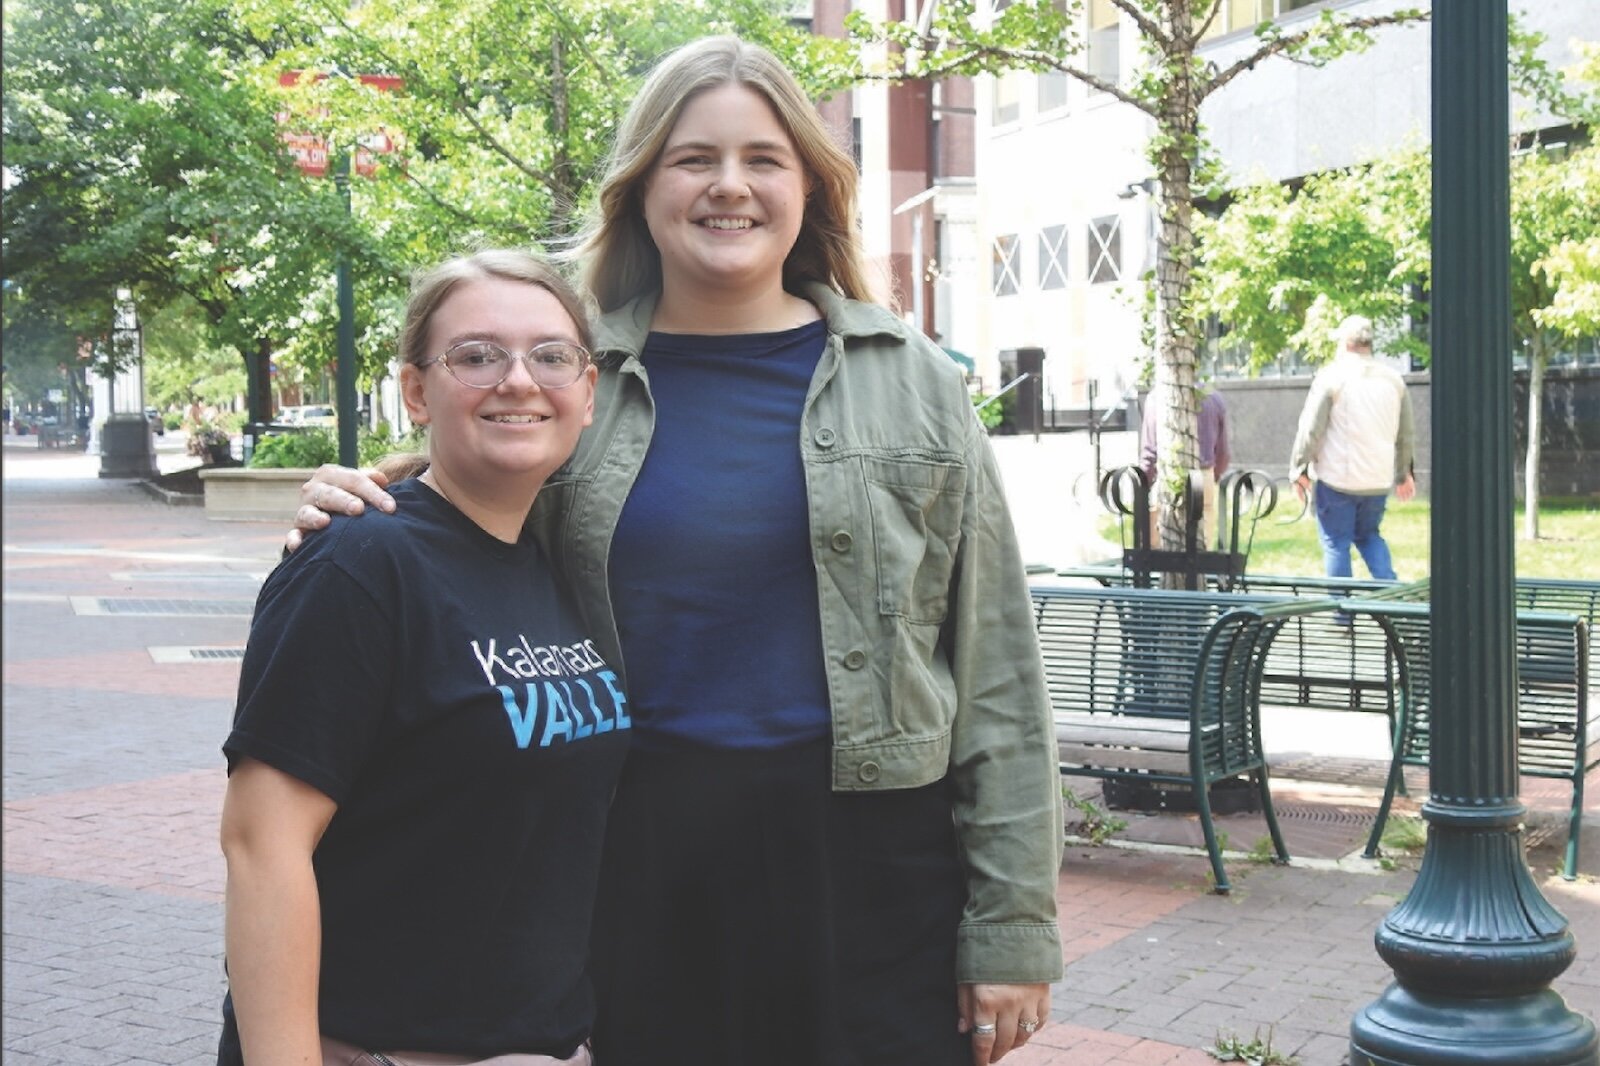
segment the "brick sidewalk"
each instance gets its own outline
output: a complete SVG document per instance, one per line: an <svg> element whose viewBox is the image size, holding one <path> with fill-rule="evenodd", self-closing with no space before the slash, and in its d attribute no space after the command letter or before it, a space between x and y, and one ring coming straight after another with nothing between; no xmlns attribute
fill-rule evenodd
<svg viewBox="0 0 1600 1066"><path fill-rule="evenodd" d="M237 661L156 663L150 648L243 645L248 623L229 606L252 599L282 540L278 523L209 523L198 508L165 507L126 482L10 477L10 465L32 457L7 450L4 495L4 1024L0 1044L6 1064L131 1063L198 1064L214 1061L222 978L222 863L215 836L223 779L219 744L231 714ZM1058 891L1066 945L1067 977L1055 990L1052 1024L1006 1062L1021 1066L1083 1066L1213 1062L1203 1051L1221 1034L1262 1035L1306 1066L1336 1066L1343 1061L1349 1017L1383 990L1389 974L1372 948L1372 932L1413 880L1409 870L1282 868L1234 863L1235 893L1225 898L1208 894L1203 855L1070 846ZM1343 793L1282 781L1274 793L1308 813L1284 820L1291 851L1341 853L1374 797L1356 781ZM1600 1014L1600 890L1592 876L1572 884L1546 878L1545 893L1571 920L1580 955L1556 986L1578 1010ZM1190 820L1166 815L1144 820L1124 835L1188 838ZM1248 849L1255 824L1235 815L1231 846ZM1355 779L1371 769L1343 762L1332 769ZM173 614L121 613L136 599L142 609L176 610ZM1357 811L1337 826L1330 812L1343 806Z"/></svg>

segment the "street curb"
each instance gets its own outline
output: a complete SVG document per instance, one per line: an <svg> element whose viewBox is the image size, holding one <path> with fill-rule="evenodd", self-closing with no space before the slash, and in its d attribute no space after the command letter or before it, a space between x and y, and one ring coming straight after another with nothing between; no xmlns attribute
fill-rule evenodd
<svg viewBox="0 0 1600 1066"><path fill-rule="evenodd" d="M165 489L148 480L140 480L136 483L150 494L168 505L177 506L204 506L204 493L181 493Z"/></svg>

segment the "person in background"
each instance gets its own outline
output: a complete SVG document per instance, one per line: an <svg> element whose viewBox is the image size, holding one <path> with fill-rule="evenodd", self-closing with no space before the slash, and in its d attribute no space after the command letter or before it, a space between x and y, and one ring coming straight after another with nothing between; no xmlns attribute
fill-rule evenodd
<svg viewBox="0 0 1600 1066"><path fill-rule="evenodd" d="M956 1066L997 1061L1045 1024L1062 957L1054 902L1062 844L1060 789L1052 723L1026 578L993 456L954 361L888 310L871 302L857 224L857 173L787 69L768 51L728 36L690 43L657 64L624 118L597 197L598 215L577 246L600 309L598 420L534 506L533 524L579 589L606 661L625 664L636 738L612 810L596 932L597 1056L608 1066ZM326 466L306 485L297 522L308 530L366 503L393 508L377 479Z"/></svg>
<svg viewBox="0 0 1600 1066"><path fill-rule="evenodd" d="M1389 493L1406 502L1416 493L1412 467L1415 443L1412 405L1402 376L1373 358L1373 324L1366 317L1351 315L1342 321L1334 335L1338 350L1333 361L1316 373L1299 420L1290 460L1290 477L1302 502L1314 491L1314 508L1328 577L1352 577L1351 546L1359 551L1374 579L1396 579L1388 545L1379 532Z"/></svg>
<svg viewBox="0 0 1600 1066"><path fill-rule="evenodd" d="M1209 385L1201 385L1201 402L1196 425L1199 468L1203 478L1203 498L1200 531L1203 538L1202 550L1209 550L1217 545L1218 501L1217 484L1228 470L1231 458L1226 406L1220 394ZM1141 466L1147 485L1154 486L1157 468L1159 404L1153 389L1144 403L1141 431ZM1159 512L1152 499L1150 514L1152 545L1159 544Z"/></svg>
<svg viewBox="0 0 1600 1066"><path fill-rule="evenodd" d="M589 974L589 931L607 809L622 765L631 720L614 663L601 656L524 520L549 475L566 460L592 415L594 380L583 308L572 288L541 260L517 251L484 251L446 263L418 279L401 334L401 390L411 419L429 428L429 467L421 477L392 485L398 515L339 517L275 570L261 590L247 645L233 727L224 744L230 773L220 828L227 864L226 948L229 983L218 1061L228 1066L294 1064L429 1063L586 1064L595 1004Z"/></svg>

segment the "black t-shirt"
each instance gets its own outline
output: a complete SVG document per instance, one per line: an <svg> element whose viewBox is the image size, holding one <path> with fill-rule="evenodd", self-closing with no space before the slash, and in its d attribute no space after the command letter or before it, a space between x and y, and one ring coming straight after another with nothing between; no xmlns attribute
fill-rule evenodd
<svg viewBox="0 0 1600 1066"><path fill-rule="evenodd" d="M568 1055L587 1037L594 1012L586 958L605 816L624 756L631 721L616 673L600 657L531 537L512 545L496 540L419 481L394 486L397 514L337 518L269 576L259 596L243 667L234 727L224 746L231 768L241 756L254 757L323 791L340 805L314 855L323 923L319 1007L322 1032L369 1049ZM226 1004L221 1062L239 1062L231 1004Z"/></svg>

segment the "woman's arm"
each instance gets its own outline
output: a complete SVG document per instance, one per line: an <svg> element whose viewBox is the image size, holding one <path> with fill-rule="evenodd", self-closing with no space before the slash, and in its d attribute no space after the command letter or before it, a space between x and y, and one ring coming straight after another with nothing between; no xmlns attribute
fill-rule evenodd
<svg viewBox="0 0 1600 1066"><path fill-rule="evenodd" d="M992 1062L1022 1043L1048 1018L1048 983L1061 977L1062 960L1055 899L1063 843L1060 783L1053 724L1023 563L988 440L975 431L968 444L969 476L946 631L957 702L951 757L955 827L968 879L968 902L958 934L957 967L961 1029L973 1032L974 1063Z"/></svg>
<svg viewBox="0 0 1600 1066"><path fill-rule="evenodd" d="M321 1066L318 1009L321 930L318 892L311 857L335 810L335 801L313 787L248 756L239 762L229 780L222 814L221 843L227 862L225 937L228 977L244 1055L251 1066Z"/></svg>

